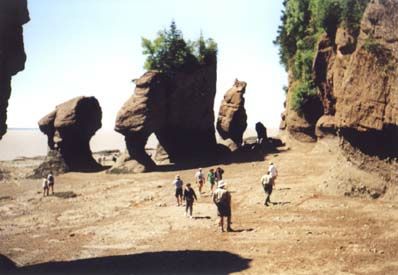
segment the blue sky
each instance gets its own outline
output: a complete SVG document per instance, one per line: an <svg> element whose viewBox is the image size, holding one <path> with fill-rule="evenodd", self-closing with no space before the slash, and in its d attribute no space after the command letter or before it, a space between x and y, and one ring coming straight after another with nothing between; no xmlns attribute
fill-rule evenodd
<svg viewBox="0 0 398 275"><path fill-rule="evenodd" d="M218 78L215 105L216 116L224 93L230 88L236 78L247 82L246 103L249 127L253 128L256 121L262 121L267 127L277 128L280 121L280 114L283 110L284 93L282 87L287 83L287 76L278 59L277 48L271 43L275 38L282 8L282 0L210 1L156 0L135 1L127 0L29 0L29 6L31 21L24 26L25 47L28 58L25 70L13 77L13 90L8 111L8 127L37 127L37 121L64 101L79 95L95 96L99 101L103 111L103 128L113 129L116 114L122 105L134 92L134 84L130 81L144 73L143 65L145 58L142 54L141 37L154 38L159 30L168 27L173 18L176 22L177 26L183 33L185 39L197 39L201 31L205 38L212 37L218 44Z"/></svg>

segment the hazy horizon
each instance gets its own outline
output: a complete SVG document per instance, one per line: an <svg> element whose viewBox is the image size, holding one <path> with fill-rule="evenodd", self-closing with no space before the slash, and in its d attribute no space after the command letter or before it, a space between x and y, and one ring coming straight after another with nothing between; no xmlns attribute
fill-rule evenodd
<svg viewBox="0 0 398 275"><path fill-rule="evenodd" d="M9 161L21 157L32 157L43 156L47 154L48 147L47 144L47 136L42 133L38 128L9 128L0 143L0 161ZM125 146L124 136L113 130L100 128L92 138L90 142L90 146L93 153L104 150L117 150L124 151L126 147ZM159 143L153 133L149 138L147 144L148 147L154 147ZM244 137L255 136L255 130L250 128L246 130ZM277 134L278 129L267 129L269 137ZM220 137L216 134L219 141L221 141Z"/></svg>

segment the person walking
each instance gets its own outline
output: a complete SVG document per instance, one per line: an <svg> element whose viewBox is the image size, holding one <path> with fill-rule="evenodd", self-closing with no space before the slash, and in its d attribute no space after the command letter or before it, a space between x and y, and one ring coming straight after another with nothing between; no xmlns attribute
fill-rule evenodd
<svg viewBox="0 0 398 275"><path fill-rule="evenodd" d="M47 178L43 178L42 184L43 192L43 196L44 198L47 194L48 197L49 193L49 188Z"/></svg>
<svg viewBox="0 0 398 275"><path fill-rule="evenodd" d="M197 172L195 174L195 179L198 186L199 193L201 194L202 192L202 188L204 184L205 180L205 177L202 171L202 168L199 168Z"/></svg>
<svg viewBox="0 0 398 275"><path fill-rule="evenodd" d="M51 170L47 177L48 187L50 190L51 188L51 193L53 196L54 192L54 189L55 179L53 174Z"/></svg>
<svg viewBox="0 0 398 275"><path fill-rule="evenodd" d="M213 202L216 204L217 208L217 213L220 219L219 224L221 232L224 232L224 217L226 217L227 221L227 231L229 232L233 231L231 227L231 196L230 192L225 189L225 187L226 183L222 180L218 182L218 188L214 191L213 196Z"/></svg>
<svg viewBox="0 0 398 275"><path fill-rule="evenodd" d="M178 174L175 178L174 182L173 180L173 184L175 187L175 195L177 202L177 206L178 206L182 205L183 187L183 182Z"/></svg>
<svg viewBox="0 0 398 275"><path fill-rule="evenodd" d="M191 183L187 183L184 189L183 196L184 201L185 199L186 205L185 212L185 216L188 217L188 216L192 219L193 206L194 200L198 200L197 199L195 192L191 187ZM189 214L188 212L189 210Z"/></svg>
<svg viewBox="0 0 398 275"><path fill-rule="evenodd" d="M272 182L273 186L275 185L275 181L278 175L278 172L276 167L273 162L270 162L268 169L268 173L271 177Z"/></svg>
<svg viewBox="0 0 398 275"><path fill-rule="evenodd" d="M221 181L223 177L224 171L221 167L217 167L215 172L215 176L216 182L217 182Z"/></svg>
<svg viewBox="0 0 398 275"><path fill-rule="evenodd" d="M214 188L215 182L216 181L215 176L214 170L212 167L209 171L208 175L207 176L207 181L210 185L210 193L212 193Z"/></svg>
<svg viewBox="0 0 398 275"><path fill-rule="evenodd" d="M270 176L270 172L266 173L268 174L263 175L261 179L261 183L263 187L265 194L265 200L264 204L265 206L269 206L269 203L271 203L270 199L271 193L272 195L273 188L272 177Z"/></svg>

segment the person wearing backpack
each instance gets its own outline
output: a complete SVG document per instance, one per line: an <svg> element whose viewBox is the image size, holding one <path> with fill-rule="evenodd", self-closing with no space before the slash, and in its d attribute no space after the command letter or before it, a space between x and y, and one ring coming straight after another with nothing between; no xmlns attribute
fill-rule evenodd
<svg viewBox="0 0 398 275"><path fill-rule="evenodd" d="M197 199L195 192L191 187L191 183L187 183L184 190L183 195L183 199L184 199L186 203L185 216L188 217L188 216L192 219L193 206L194 200L198 200ZM188 213L189 210L189 215Z"/></svg>
<svg viewBox="0 0 398 275"><path fill-rule="evenodd" d="M272 193L275 182L272 177L269 171L268 173L263 176L262 175L261 181L265 194L265 200L264 204L265 206L269 206L270 201L270 197Z"/></svg>
<svg viewBox="0 0 398 275"><path fill-rule="evenodd" d="M48 187L50 190L51 188L51 193L53 196L54 192L54 186L55 180L52 172L51 170L47 177Z"/></svg>
<svg viewBox="0 0 398 275"><path fill-rule="evenodd" d="M220 228L221 232L224 232L224 217L226 217L227 221L227 229L228 233L233 231L231 227L231 196L230 192L225 189L225 187L226 183L222 180L218 182L218 186L216 190L214 191L213 196L213 202L216 204L217 208L217 213L220 218L219 223Z"/></svg>

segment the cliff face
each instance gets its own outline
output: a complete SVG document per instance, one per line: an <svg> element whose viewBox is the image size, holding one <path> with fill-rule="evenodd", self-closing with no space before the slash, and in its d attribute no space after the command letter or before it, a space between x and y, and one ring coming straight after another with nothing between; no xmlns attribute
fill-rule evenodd
<svg viewBox="0 0 398 275"><path fill-rule="evenodd" d="M319 102L307 110L303 116L299 116L290 108L289 97L292 87L289 88L285 118L282 125L290 132L294 134L298 132L313 138L338 132L342 137L352 145L367 154L385 157L398 157L398 147L395 143L398 137L398 11L398 2L394 0L376 0L369 3L362 17L359 34L356 38L346 29L340 26L333 36L325 34L319 39L312 69L314 82L318 89Z"/></svg>
<svg viewBox="0 0 398 275"><path fill-rule="evenodd" d="M22 25L30 21L27 6L27 0L21 0L17 1L13 0L2 0L0 3L0 140L6 132L7 128L6 120L7 118L7 113L8 101L11 94L11 77L20 71L24 69L26 58L24 50Z"/></svg>

